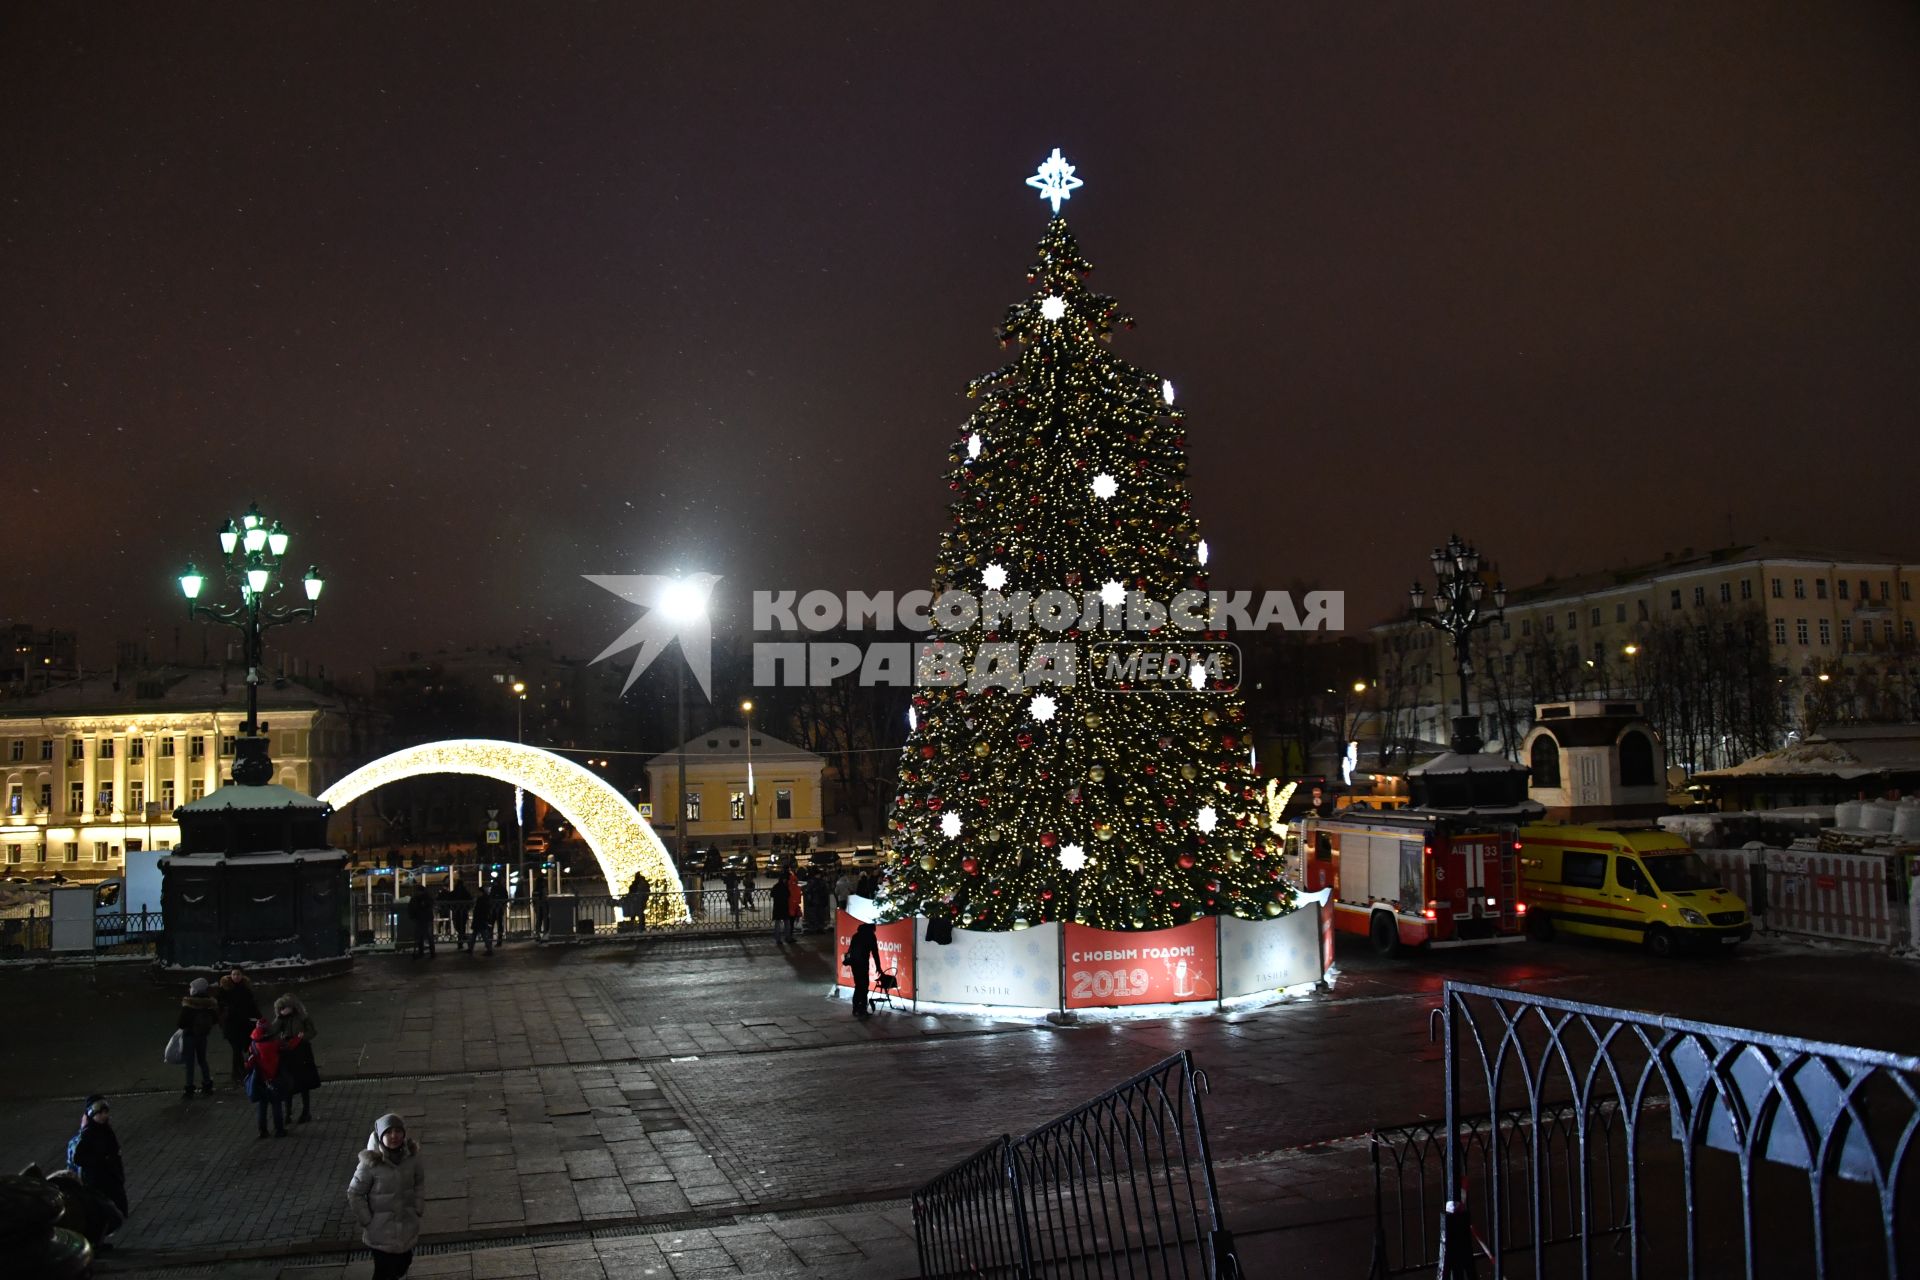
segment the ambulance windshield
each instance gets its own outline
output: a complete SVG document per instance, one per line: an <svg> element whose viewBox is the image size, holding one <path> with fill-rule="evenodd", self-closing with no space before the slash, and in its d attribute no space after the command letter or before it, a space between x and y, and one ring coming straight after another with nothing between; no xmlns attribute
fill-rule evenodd
<svg viewBox="0 0 1920 1280"><path fill-rule="evenodd" d="M1642 853L1641 857L1649 873L1660 889L1669 892L1680 892L1716 889L1722 887L1714 874L1696 854L1686 852L1660 855Z"/></svg>

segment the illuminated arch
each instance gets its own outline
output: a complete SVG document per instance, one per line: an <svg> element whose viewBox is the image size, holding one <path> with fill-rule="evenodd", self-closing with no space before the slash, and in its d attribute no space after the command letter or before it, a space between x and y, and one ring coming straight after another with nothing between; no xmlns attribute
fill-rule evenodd
<svg viewBox="0 0 1920 1280"><path fill-rule="evenodd" d="M338 780L317 798L341 809L378 787L407 778L443 773L480 776L522 787L546 800L574 826L594 853L612 895L623 895L635 875L643 873L653 889L647 913L650 923L674 923L690 919L672 861L658 837L624 797L604 779L576 763L538 747L490 739L456 739L406 748L371 762Z"/></svg>

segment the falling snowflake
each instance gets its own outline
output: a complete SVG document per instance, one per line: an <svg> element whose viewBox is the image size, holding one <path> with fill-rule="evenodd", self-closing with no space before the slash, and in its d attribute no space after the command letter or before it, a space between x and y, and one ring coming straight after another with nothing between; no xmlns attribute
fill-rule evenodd
<svg viewBox="0 0 1920 1280"><path fill-rule="evenodd" d="M941 828L945 836L951 839L960 836L963 826L963 820L957 812L947 812L941 819Z"/></svg>
<svg viewBox="0 0 1920 1280"><path fill-rule="evenodd" d="M1077 872L1085 866L1087 858L1083 848L1077 844L1066 844L1059 850L1058 859L1062 868L1070 872Z"/></svg>
<svg viewBox="0 0 1920 1280"><path fill-rule="evenodd" d="M1007 572L1004 567L996 563L990 563L983 571L981 577L983 584L988 590L999 591L1006 585L1008 578Z"/></svg>
<svg viewBox="0 0 1920 1280"><path fill-rule="evenodd" d="M1096 497L1104 500L1113 498L1117 491L1118 483L1115 477L1106 473L1101 473L1095 477L1092 483L1092 491Z"/></svg>
<svg viewBox="0 0 1920 1280"><path fill-rule="evenodd" d="M1216 811L1212 806L1202 806L1196 814L1195 825L1203 834L1211 834L1217 826L1218 818Z"/></svg>
<svg viewBox="0 0 1920 1280"><path fill-rule="evenodd" d="M1034 696L1030 703L1030 711L1035 721L1044 723L1050 721L1055 715L1057 708L1056 700L1050 695L1044 693Z"/></svg>
<svg viewBox="0 0 1920 1280"><path fill-rule="evenodd" d="M1124 585L1116 580L1110 580L1101 587L1100 596L1104 604L1108 606L1117 606L1125 602L1126 592Z"/></svg>
<svg viewBox="0 0 1920 1280"><path fill-rule="evenodd" d="M1057 321L1063 318L1066 313L1067 307L1065 299L1058 295L1051 295L1042 300L1040 309L1042 317L1050 321Z"/></svg>
<svg viewBox="0 0 1920 1280"><path fill-rule="evenodd" d="M1084 185L1084 181L1075 176L1075 167L1065 161L1060 149L1056 147L1034 176L1026 180L1026 184L1036 189L1042 199L1050 202L1054 213L1058 213L1062 202L1071 198L1072 191Z"/></svg>

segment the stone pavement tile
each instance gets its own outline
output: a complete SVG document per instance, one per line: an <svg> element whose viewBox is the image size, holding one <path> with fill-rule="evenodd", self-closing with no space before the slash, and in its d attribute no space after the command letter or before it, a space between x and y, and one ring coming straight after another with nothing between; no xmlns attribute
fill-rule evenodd
<svg viewBox="0 0 1920 1280"><path fill-rule="evenodd" d="M687 1250L666 1250L666 1260L675 1278L693 1277L736 1276L744 1274L727 1250L717 1247Z"/></svg>
<svg viewBox="0 0 1920 1280"><path fill-rule="evenodd" d="M537 1275L532 1249L523 1247L478 1251L472 1255L472 1280L516 1280L520 1277L532 1277Z"/></svg>
<svg viewBox="0 0 1920 1280"><path fill-rule="evenodd" d="M409 1277L437 1277L446 1280L469 1280L472 1275L472 1255L464 1253L445 1253L422 1256L417 1255L409 1271Z"/></svg>

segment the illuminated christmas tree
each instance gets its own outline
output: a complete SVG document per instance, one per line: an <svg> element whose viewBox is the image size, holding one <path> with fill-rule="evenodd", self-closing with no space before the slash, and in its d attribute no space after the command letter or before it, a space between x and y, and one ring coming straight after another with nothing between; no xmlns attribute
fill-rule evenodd
<svg viewBox="0 0 1920 1280"><path fill-rule="evenodd" d="M1085 287L1090 271L1058 206L1079 181L1057 151L1030 184L1055 206L1030 273L1031 295L1008 309L1000 338L1019 358L969 386L978 405L949 452L952 528L943 536L933 584L936 652L922 659L891 823L897 857L888 867L885 892L890 914L946 914L968 929L1011 929L1058 918L1110 929L1163 928L1217 913L1264 919L1292 909L1264 793L1252 770L1250 737L1222 632L1198 632L1162 622L1154 607L1206 588L1208 550L1189 506L1185 425L1170 382L1118 359L1107 347L1116 326L1132 327L1114 300ZM1176 654L1172 682L1148 674ZM1019 601L1033 602L1028 626L1017 617Z"/></svg>

